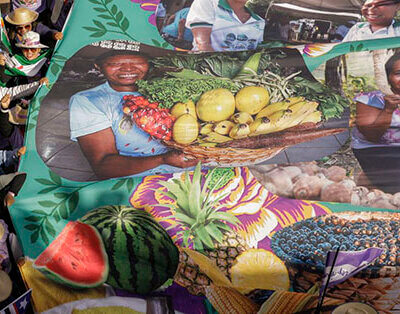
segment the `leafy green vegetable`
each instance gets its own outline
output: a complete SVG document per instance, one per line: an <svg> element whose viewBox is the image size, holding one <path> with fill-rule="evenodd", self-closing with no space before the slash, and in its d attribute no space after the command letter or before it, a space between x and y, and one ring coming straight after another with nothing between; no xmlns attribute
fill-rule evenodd
<svg viewBox="0 0 400 314"><path fill-rule="evenodd" d="M156 67L165 67L165 66L188 69L191 70L197 70L199 63L202 61L198 56L194 55L186 54L188 55L180 55L176 54L178 55L169 55L155 58L150 62Z"/></svg>
<svg viewBox="0 0 400 314"><path fill-rule="evenodd" d="M218 88L226 88L234 93L238 91L239 87L234 82L217 78L201 79L193 79L191 80L179 78L162 78L158 79L154 79L149 81L141 80L137 82L138 91L147 97L152 102L158 102L161 108L170 108L177 102L186 102L190 100L197 102L202 94L207 91Z"/></svg>
<svg viewBox="0 0 400 314"><path fill-rule="evenodd" d="M255 53L252 51L245 51L230 53L206 55L201 56L190 54L177 54L158 57L151 61L152 65L156 68L173 67L179 69L185 69L195 71L199 73L213 76L233 79L238 74L246 62L258 55L260 58L260 65L258 68L258 74L261 74L265 68L276 74L280 74L280 68L275 59L282 58L287 55L280 50L268 51L262 50Z"/></svg>
<svg viewBox="0 0 400 314"><path fill-rule="evenodd" d="M199 69L200 73L209 74L220 77L228 78L232 78L236 76L236 75L240 70L243 62L237 58L224 55L215 55L208 57L204 58L203 62L199 64Z"/></svg>
<svg viewBox="0 0 400 314"><path fill-rule="evenodd" d="M250 56L241 68L239 73L235 76L235 79L239 79L243 77L254 75L257 75L262 54L261 52L257 52Z"/></svg>

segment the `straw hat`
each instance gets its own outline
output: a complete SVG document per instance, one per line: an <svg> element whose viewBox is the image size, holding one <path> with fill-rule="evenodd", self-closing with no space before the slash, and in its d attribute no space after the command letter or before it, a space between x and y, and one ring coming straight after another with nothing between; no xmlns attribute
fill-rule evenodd
<svg viewBox="0 0 400 314"><path fill-rule="evenodd" d="M24 25L29 24L33 22L38 18L39 14L36 12L26 8L16 8L16 9L9 13L5 18L6 21L11 24L16 25Z"/></svg>
<svg viewBox="0 0 400 314"><path fill-rule="evenodd" d="M38 33L31 31L29 31L23 35L20 43L16 43L16 46L20 48L47 48L49 47L40 43L40 36Z"/></svg>

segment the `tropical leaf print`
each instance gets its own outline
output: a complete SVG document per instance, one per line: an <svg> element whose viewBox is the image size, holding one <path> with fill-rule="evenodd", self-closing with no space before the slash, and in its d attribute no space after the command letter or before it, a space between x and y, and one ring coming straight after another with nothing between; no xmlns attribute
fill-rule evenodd
<svg viewBox="0 0 400 314"><path fill-rule="evenodd" d="M328 208L316 202L286 199L273 194L266 190L255 178L246 167L234 168L235 174L223 187L214 191L212 197L216 198L225 195L218 203L218 211L230 213L237 217L241 224L228 226L233 229L249 243L250 247L269 248L270 238L275 232L298 221L330 212ZM184 180L184 174L178 173L145 177L134 190L130 200L132 206L143 209L152 214L161 225L166 228L171 236L178 244L182 244L182 240L177 235L185 231L180 223L174 216L174 201L164 193L168 191L159 181ZM205 177L208 171L203 171Z"/></svg>

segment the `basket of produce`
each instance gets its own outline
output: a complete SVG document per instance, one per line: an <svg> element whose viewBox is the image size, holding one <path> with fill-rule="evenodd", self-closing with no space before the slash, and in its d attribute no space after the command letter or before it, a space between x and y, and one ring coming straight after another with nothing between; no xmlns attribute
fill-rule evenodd
<svg viewBox="0 0 400 314"><path fill-rule="evenodd" d="M398 249L400 242L400 214L389 212L343 212L307 219L280 230L272 238L271 247L277 256L284 260L289 271L294 290L303 292L307 291L317 283L320 284L322 279L326 255L329 250L335 250L340 244L341 250L356 251L372 247L381 247L384 251L372 264L353 277L329 289L327 295L334 298L350 301L362 301L370 304L379 311L390 311L400 304L400 253Z"/></svg>
<svg viewBox="0 0 400 314"><path fill-rule="evenodd" d="M222 166L232 166L258 163L273 157L285 148L299 143L342 132L345 129L318 129L322 122L332 117L339 117L347 103L343 98L321 84L299 76L303 72L281 67L277 61L282 55L275 56L263 51L240 57L232 55L222 55L203 57L188 55L156 58L153 62L153 66L161 77L152 77L137 82L138 90L141 96L128 95L124 97L123 108L127 123L134 123L170 148L180 150L205 162Z"/></svg>

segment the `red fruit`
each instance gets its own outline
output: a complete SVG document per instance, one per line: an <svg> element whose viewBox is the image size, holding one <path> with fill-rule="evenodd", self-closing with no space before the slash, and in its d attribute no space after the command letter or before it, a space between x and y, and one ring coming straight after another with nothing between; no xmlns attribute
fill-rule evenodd
<svg viewBox="0 0 400 314"><path fill-rule="evenodd" d="M164 109L158 108L158 102L153 102L151 103L146 99L142 96L127 95L122 99L124 99L123 110L129 109L132 114L132 119L136 124L140 128L154 137L158 139L171 139L171 128L173 124L174 118L169 113L169 109Z"/></svg>

